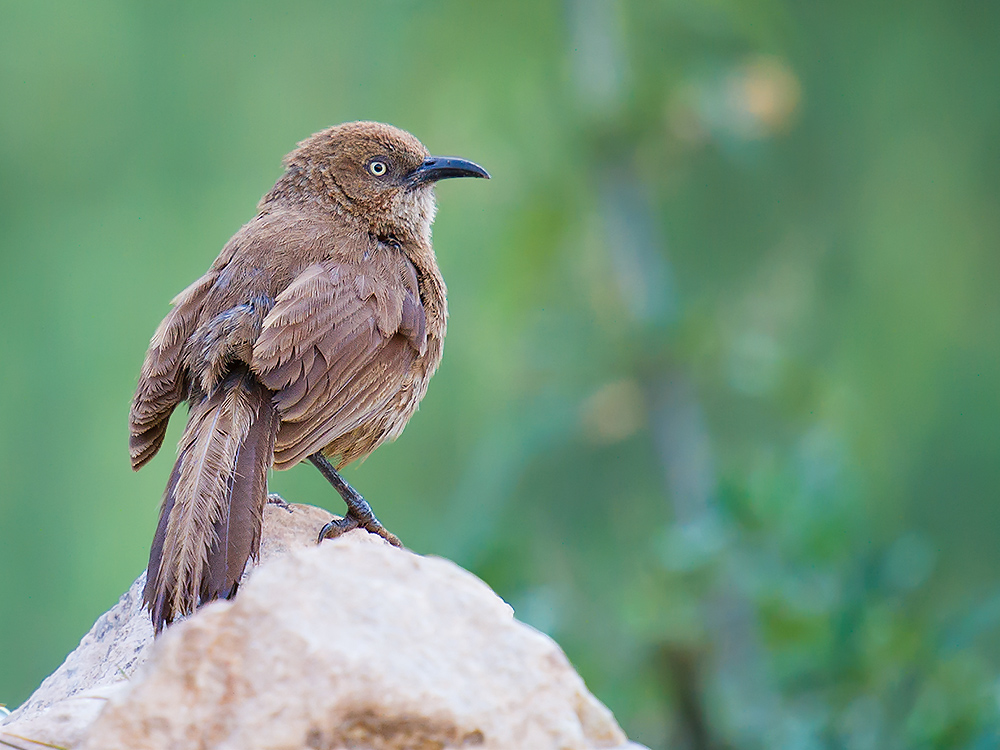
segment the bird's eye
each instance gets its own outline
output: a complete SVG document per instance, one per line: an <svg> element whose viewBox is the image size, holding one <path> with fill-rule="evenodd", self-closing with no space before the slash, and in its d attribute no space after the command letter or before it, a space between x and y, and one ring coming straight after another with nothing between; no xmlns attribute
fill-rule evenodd
<svg viewBox="0 0 1000 750"><path fill-rule="evenodd" d="M384 162L375 160L369 163L368 170L371 174L377 177L383 176L387 172L387 167Z"/></svg>

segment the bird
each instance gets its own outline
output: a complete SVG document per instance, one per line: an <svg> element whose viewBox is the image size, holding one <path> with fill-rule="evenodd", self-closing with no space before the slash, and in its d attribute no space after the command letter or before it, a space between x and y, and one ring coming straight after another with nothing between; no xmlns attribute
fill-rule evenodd
<svg viewBox="0 0 1000 750"><path fill-rule="evenodd" d="M398 437L416 410L440 362L448 317L446 289L431 243L431 226L436 210L434 184L445 178L490 178L485 169L463 158L433 156L412 134L385 123L358 121L327 128L300 142L283 160L284 173L258 203L256 216L235 233L205 274L177 295L149 343L128 418L131 465L136 471L149 462L161 447L172 412L182 402L188 403L188 418L164 493L147 567L144 601L156 633L211 600L233 598L249 561L258 559L269 469L285 470L308 459L337 490L349 507L345 516L320 530L319 541L360 526L399 547L399 539L381 525L362 496L340 476L339 470Z"/></svg>

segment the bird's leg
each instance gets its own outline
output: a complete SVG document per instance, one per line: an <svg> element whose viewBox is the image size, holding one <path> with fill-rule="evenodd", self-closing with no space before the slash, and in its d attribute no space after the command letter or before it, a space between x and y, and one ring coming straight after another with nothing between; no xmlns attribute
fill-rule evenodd
<svg viewBox="0 0 1000 750"><path fill-rule="evenodd" d="M319 535L318 542L328 538L334 538L350 530L360 527L383 538L394 546L402 547L400 540L393 534L385 529L374 515L369 505L360 494L343 479L325 456L319 452L309 456L309 460L315 465L327 480L339 493L349 508L344 518L332 521L324 526Z"/></svg>

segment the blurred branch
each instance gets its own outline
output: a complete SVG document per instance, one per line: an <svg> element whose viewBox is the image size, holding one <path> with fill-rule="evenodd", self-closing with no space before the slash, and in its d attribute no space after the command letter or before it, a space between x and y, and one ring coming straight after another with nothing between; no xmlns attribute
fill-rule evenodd
<svg viewBox="0 0 1000 750"><path fill-rule="evenodd" d="M696 649L663 642L657 647L656 656L657 669L664 687L672 693L676 702L676 714L678 725L678 744L694 750L723 750L726 746L711 736L705 708L701 677L704 667L702 653Z"/></svg>

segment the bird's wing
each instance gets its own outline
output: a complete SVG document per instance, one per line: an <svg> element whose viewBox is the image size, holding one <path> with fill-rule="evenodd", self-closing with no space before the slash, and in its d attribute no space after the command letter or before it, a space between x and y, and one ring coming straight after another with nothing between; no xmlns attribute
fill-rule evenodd
<svg viewBox="0 0 1000 750"><path fill-rule="evenodd" d="M276 392L275 401L282 423L275 448L275 467L285 468L316 452L364 422L399 392L410 372L413 361L426 347L425 319L414 268L402 254L382 249L358 264L330 261L309 266L279 295L254 346L252 368L265 386Z"/></svg>
<svg viewBox="0 0 1000 750"><path fill-rule="evenodd" d="M182 364L182 353L184 345L196 327L207 298L219 274L214 268L172 299L173 308L154 333L143 365L130 413L130 452L133 469L138 469L150 460L162 445L171 412L185 396L185 379Z"/></svg>

